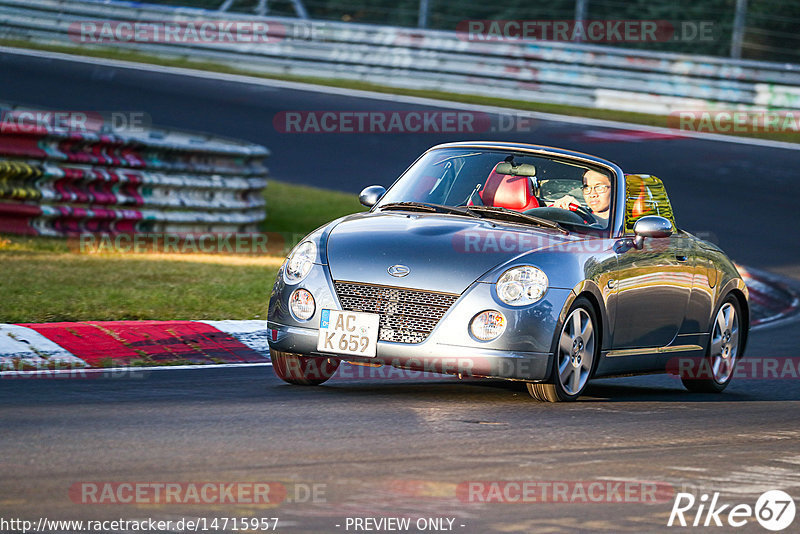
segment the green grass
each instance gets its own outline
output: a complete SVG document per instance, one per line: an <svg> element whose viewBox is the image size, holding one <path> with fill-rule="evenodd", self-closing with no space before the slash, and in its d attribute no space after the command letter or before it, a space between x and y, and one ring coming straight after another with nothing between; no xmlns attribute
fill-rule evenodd
<svg viewBox="0 0 800 534"><path fill-rule="evenodd" d="M130 254L118 253L80 254L72 251L66 239L1 236L0 245L0 323L106 320L174 320L265 319L268 299L282 256L262 256L210 254ZM363 209L353 195L270 181L266 191L268 217L262 228L265 232L290 233L298 238L329 220Z"/></svg>
<svg viewBox="0 0 800 534"><path fill-rule="evenodd" d="M165 259L139 259L133 256L97 257L66 253L39 252L17 253L0 251L0 261L3 265L3 278L0 284L3 301L0 311L0 322L45 322L95 320L264 318L267 300L277 268L276 264L254 265L236 265L210 264L193 261L178 262Z"/></svg>
<svg viewBox="0 0 800 534"><path fill-rule="evenodd" d="M620 121L652 126L669 127L667 116L633 112L601 109L500 98L452 93L440 91L410 89L385 86L352 80L307 77L268 73L264 73L219 63L194 60L187 57L177 58L166 58L115 48L80 46L35 43L21 40L0 39L0 45L22 48L60 52L78 55L178 67L291 81L393 94L423 97L458 102L497 106L517 110L533 111L581 117ZM787 142L794 143L798 142L798 134L790 132L722 133L729 135Z"/></svg>
<svg viewBox="0 0 800 534"><path fill-rule="evenodd" d="M349 194L300 185L291 185L286 183L270 180L265 191L267 202L267 219L262 226L264 231L285 233L288 237L293 236L295 241L314 229L342 215L361 211L365 209L359 202L356 194Z"/></svg>

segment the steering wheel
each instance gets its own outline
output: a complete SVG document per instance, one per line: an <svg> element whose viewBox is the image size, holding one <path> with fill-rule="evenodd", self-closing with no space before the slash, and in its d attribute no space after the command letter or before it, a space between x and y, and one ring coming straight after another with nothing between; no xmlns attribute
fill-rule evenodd
<svg viewBox="0 0 800 534"><path fill-rule="evenodd" d="M575 203L569 203L569 211L575 212L582 217L584 221L588 224L592 224L598 221L591 212L587 209Z"/></svg>

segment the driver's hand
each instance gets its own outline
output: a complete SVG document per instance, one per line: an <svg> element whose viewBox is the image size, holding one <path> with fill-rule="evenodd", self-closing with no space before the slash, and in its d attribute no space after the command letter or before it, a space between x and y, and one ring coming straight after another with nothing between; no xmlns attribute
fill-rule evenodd
<svg viewBox="0 0 800 534"><path fill-rule="evenodd" d="M575 204L580 205L577 199L576 199L570 195L567 195L559 199L554 202L551 207L555 207L568 210L570 204Z"/></svg>

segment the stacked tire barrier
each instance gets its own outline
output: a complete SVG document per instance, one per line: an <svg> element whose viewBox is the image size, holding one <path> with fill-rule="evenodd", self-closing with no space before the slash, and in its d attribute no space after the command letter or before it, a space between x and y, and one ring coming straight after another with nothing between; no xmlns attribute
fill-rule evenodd
<svg viewBox="0 0 800 534"><path fill-rule="evenodd" d="M728 108L747 109L800 109L800 66L795 65L654 52L568 42L517 40L474 40L456 31L435 31L360 24L263 17L110 0L98 1L54 0L0 0L0 37L91 48L109 46L165 57L218 63L253 72L353 79L389 86L442 91L661 114L679 110ZM113 30L131 22L175 24L182 30L200 27L204 21L219 21L259 23L268 38L245 42L226 42L144 39L81 39L82 23L94 21L99 29L107 21Z"/></svg>
<svg viewBox="0 0 800 534"><path fill-rule="evenodd" d="M131 233L152 232L174 234L197 232L254 232L265 217L265 201L261 192L266 184L267 171L262 162L269 154L265 147L202 135L153 129L130 134L56 128L46 123L22 123L7 118L25 116L25 110L0 105L0 174L0 232L17 234L59 236L87 233ZM29 111L28 116L48 115Z"/></svg>

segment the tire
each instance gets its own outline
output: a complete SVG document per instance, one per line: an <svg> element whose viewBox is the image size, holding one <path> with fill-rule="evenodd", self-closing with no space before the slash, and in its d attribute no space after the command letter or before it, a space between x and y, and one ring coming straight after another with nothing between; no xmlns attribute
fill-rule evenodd
<svg viewBox="0 0 800 534"><path fill-rule="evenodd" d="M693 377L681 376L682 382L686 389L693 392L716 393L722 392L732 380L735 366L740 356L742 344L741 327L741 310L738 300L732 295L728 295L715 313L713 321L709 329L709 340L705 355Z"/></svg>
<svg viewBox="0 0 800 534"><path fill-rule="evenodd" d="M290 384L299 385L319 385L329 380L339 367L340 360L322 357L301 356L297 354L282 352L271 349L270 356L275 374L282 380Z"/></svg>
<svg viewBox="0 0 800 534"><path fill-rule="evenodd" d="M527 383L527 390L534 399L546 402L575 401L584 391L595 370L600 352L600 339L599 324L594 308L589 300L580 296L571 306L554 342L554 360L550 377L545 383Z"/></svg>

